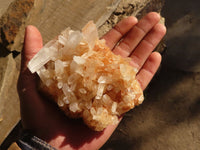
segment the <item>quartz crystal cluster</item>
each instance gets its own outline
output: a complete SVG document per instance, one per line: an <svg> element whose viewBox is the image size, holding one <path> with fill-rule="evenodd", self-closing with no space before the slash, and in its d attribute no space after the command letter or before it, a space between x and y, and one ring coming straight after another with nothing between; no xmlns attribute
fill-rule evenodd
<svg viewBox="0 0 200 150"><path fill-rule="evenodd" d="M82 30L82 32L78 31L74 31L69 28L65 30L55 39L46 44L34 57L28 64L29 69L33 73L37 72L41 80L41 89L53 98L59 107L64 111L67 116L74 118L83 118L84 121L88 126L97 131L101 131L109 125L116 124L119 122L119 116L133 108L137 105L142 103L143 99L143 93L138 82L135 78L137 70L130 66L130 60L114 54L111 51L106 45L104 40L99 40L96 26L91 20Z"/></svg>

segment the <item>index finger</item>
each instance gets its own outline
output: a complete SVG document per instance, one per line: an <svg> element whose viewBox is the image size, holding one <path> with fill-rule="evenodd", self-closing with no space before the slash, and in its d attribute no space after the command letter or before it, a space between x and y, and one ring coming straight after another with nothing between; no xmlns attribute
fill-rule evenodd
<svg viewBox="0 0 200 150"><path fill-rule="evenodd" d="M136 17L132 16L128 17L122 20L116 25L107 33L101 38L106 40L106 42L107 46L112 50L115 46L126 33L136 24L137 24L138 21Z"/></svg>

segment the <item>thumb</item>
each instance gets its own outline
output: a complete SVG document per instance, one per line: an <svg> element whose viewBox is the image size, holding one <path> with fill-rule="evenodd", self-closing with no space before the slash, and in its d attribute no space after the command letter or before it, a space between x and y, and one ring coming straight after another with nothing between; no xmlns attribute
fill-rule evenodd
<svg viewBox="0 0 200 150"><path fill-rule="evenodd" d="M42 37L40 33L36 27L30 25L26 27L24 41L24 46L21 55L21 67L20 76L18 82L18 92L19 92L25 89L31 89L35 88L35 83L36 78L35 74L31 74L31 73L27 67L28 62L33 58L33 57L42 47L43 46Z"/></svg>
<svg viewBox="0 0 200 150"><path fill-rule="evenodd" d="M24 43L24 47L22 51L22 60L21 64L22 70L25 70L27 67L28 62L32 59L35 54L39 52L38 51L43 47L42 37L40 33L36 27L30 25L26 27L25 34Z"/></svg>

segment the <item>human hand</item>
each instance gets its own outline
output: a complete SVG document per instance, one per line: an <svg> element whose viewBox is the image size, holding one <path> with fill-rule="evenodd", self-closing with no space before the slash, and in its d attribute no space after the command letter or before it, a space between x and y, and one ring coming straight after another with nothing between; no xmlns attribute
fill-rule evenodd
<svg viewBox="0 0 200 150"><path fill-rule="evenodd" d="M26 29L24 48L22 52L22 56L21 71L18 83L18 91L20 98L22 123L25 129L30 129L34 134L47 142L51 145L58 149L98 149L106 142L117 126L117 125L108 126L103 132L97 132L93 131L83 124L82 120L73 120L68 118L52 103L40 94L37 89L38 78L36 74L31 74L27 67L27 64L32 57L43 47L41 33L33 26L28 26ZM151 53L163 37L166 32L166 29L163 25L159 24L160 16L156 13L150 13L138 22L135 17L128 17L120 22L110 31L101 38L106 39L106 43L113 53L118 54L124 57L131 57L132 59L131 64L138 69L138 73L136 77L142 88L144 90L151 80L160 65L161 59L160 53L155 52Z"/></svg>

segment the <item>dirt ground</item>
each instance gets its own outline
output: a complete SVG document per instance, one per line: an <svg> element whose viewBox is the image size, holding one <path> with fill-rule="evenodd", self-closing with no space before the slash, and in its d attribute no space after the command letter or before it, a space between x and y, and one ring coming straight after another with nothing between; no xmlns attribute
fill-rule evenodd
<svg viewBox="0 0 200 150"><path fill-rule="evenodd" d="M143 104L126 114L119 127L102 149L103 150L119 150L123 149L130 150L184 150L198 150L200 146L200 95L199 91L200 87L200 42L199 44L200 32L199 26L200 20L200 1L196 0L186 1L188 0L166 0L166 2L162 13L166 20L168 31L166 38L167 49L163 55L163 60L159 71L149 86L145 91L145 100Z"/></svg>

